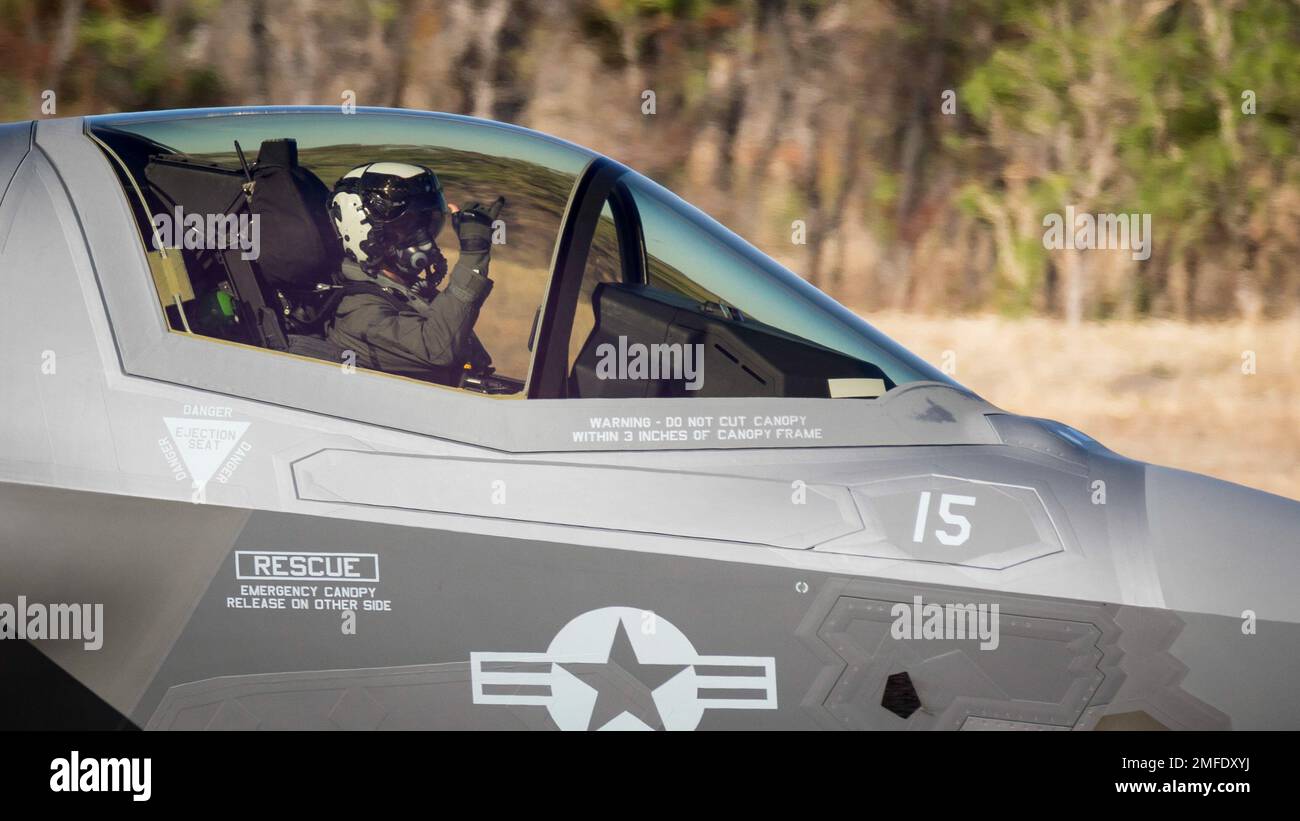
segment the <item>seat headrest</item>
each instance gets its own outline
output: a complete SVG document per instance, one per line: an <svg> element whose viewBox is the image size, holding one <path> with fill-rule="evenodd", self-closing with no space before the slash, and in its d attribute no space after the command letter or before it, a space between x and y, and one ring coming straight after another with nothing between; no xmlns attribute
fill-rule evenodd
<svg viewBox="0 0 1300 821"><path fill-rule="evenodd" d="M298 153L296 140L291 138L264 140L260 147L256 162L259 167L277 167L294 168L298 167Z"/></svg>

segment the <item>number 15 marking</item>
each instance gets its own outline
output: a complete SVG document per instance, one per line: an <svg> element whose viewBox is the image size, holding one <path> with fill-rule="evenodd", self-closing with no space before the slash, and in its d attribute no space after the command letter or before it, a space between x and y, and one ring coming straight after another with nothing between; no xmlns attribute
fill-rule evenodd
<svg viewBox="0 0 1300 821"><path fill-rule="evenodd" d="M957 532L953 533L940 529L934 530L934 535L944 546L960 546L968 540L971 534L971 523L966 516L952 512L951 507L955 505L974 506L977 500L974 496L941 493L939 508L939 516L946 524L957 526ZM913 542L923 543L932 493L924 490L920 495L913 536Z"/></svg>

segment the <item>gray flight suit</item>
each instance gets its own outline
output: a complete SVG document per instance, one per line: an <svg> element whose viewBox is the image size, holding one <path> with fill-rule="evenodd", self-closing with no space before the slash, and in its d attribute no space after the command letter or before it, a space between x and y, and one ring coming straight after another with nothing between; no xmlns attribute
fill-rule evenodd
<svg viewBox="0 0 1300 821"><path fill-rule="evenodd" d="M489 252L476 253L462 252L448 280L448 285L431 300L425 300L406 287L386 277L368 278L378 286L366 293L349 293L340 300L329 331L329 339L344 349L356 352L356 366L451 385L458 385L466 363L482 367L491 361L473 333L473 327L493 284L486 276ZM352 270L344 272L347 278L356 279L360 269L345 262Z"/></svg>

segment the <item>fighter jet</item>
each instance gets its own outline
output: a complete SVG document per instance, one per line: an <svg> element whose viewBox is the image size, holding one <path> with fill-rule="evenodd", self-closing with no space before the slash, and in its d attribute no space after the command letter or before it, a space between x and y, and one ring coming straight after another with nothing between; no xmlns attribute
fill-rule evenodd
<svg viewBox="0 0 1300 821"><path fill-rule="evenodd" d="M171 111L52 119L0 126L0 363L0 635L25 641L132 723L146 729L443 728L606 730L1300 728L1300 503L1210 478L1129 460L1066 424L1007 413L949 378L665 188L611 159L559 139L497 122L407 110L279 107ZM441 381L376 369L330 338L341 296L350 287L329 195L351 168L430 168L448 204L505 201L491 228L490 291L473 328L484 354ZM456 243L445 225L437 241L454 260Z"/></svg>

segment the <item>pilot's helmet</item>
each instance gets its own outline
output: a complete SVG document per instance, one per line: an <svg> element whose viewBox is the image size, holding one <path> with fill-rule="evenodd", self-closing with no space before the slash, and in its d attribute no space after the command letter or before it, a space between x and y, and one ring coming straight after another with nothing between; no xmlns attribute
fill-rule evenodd
<svg viewBox="0 0 1300 821"><path fill-rule="evenodd" d="M350 170L336 183L330 199L330 214L346 255L373 277L384 267L410 279L435 266L442 257L434 241L444 222L447 208L440 182L434 172L425 166L396 162L377 162L360 165Z"/></svg>

